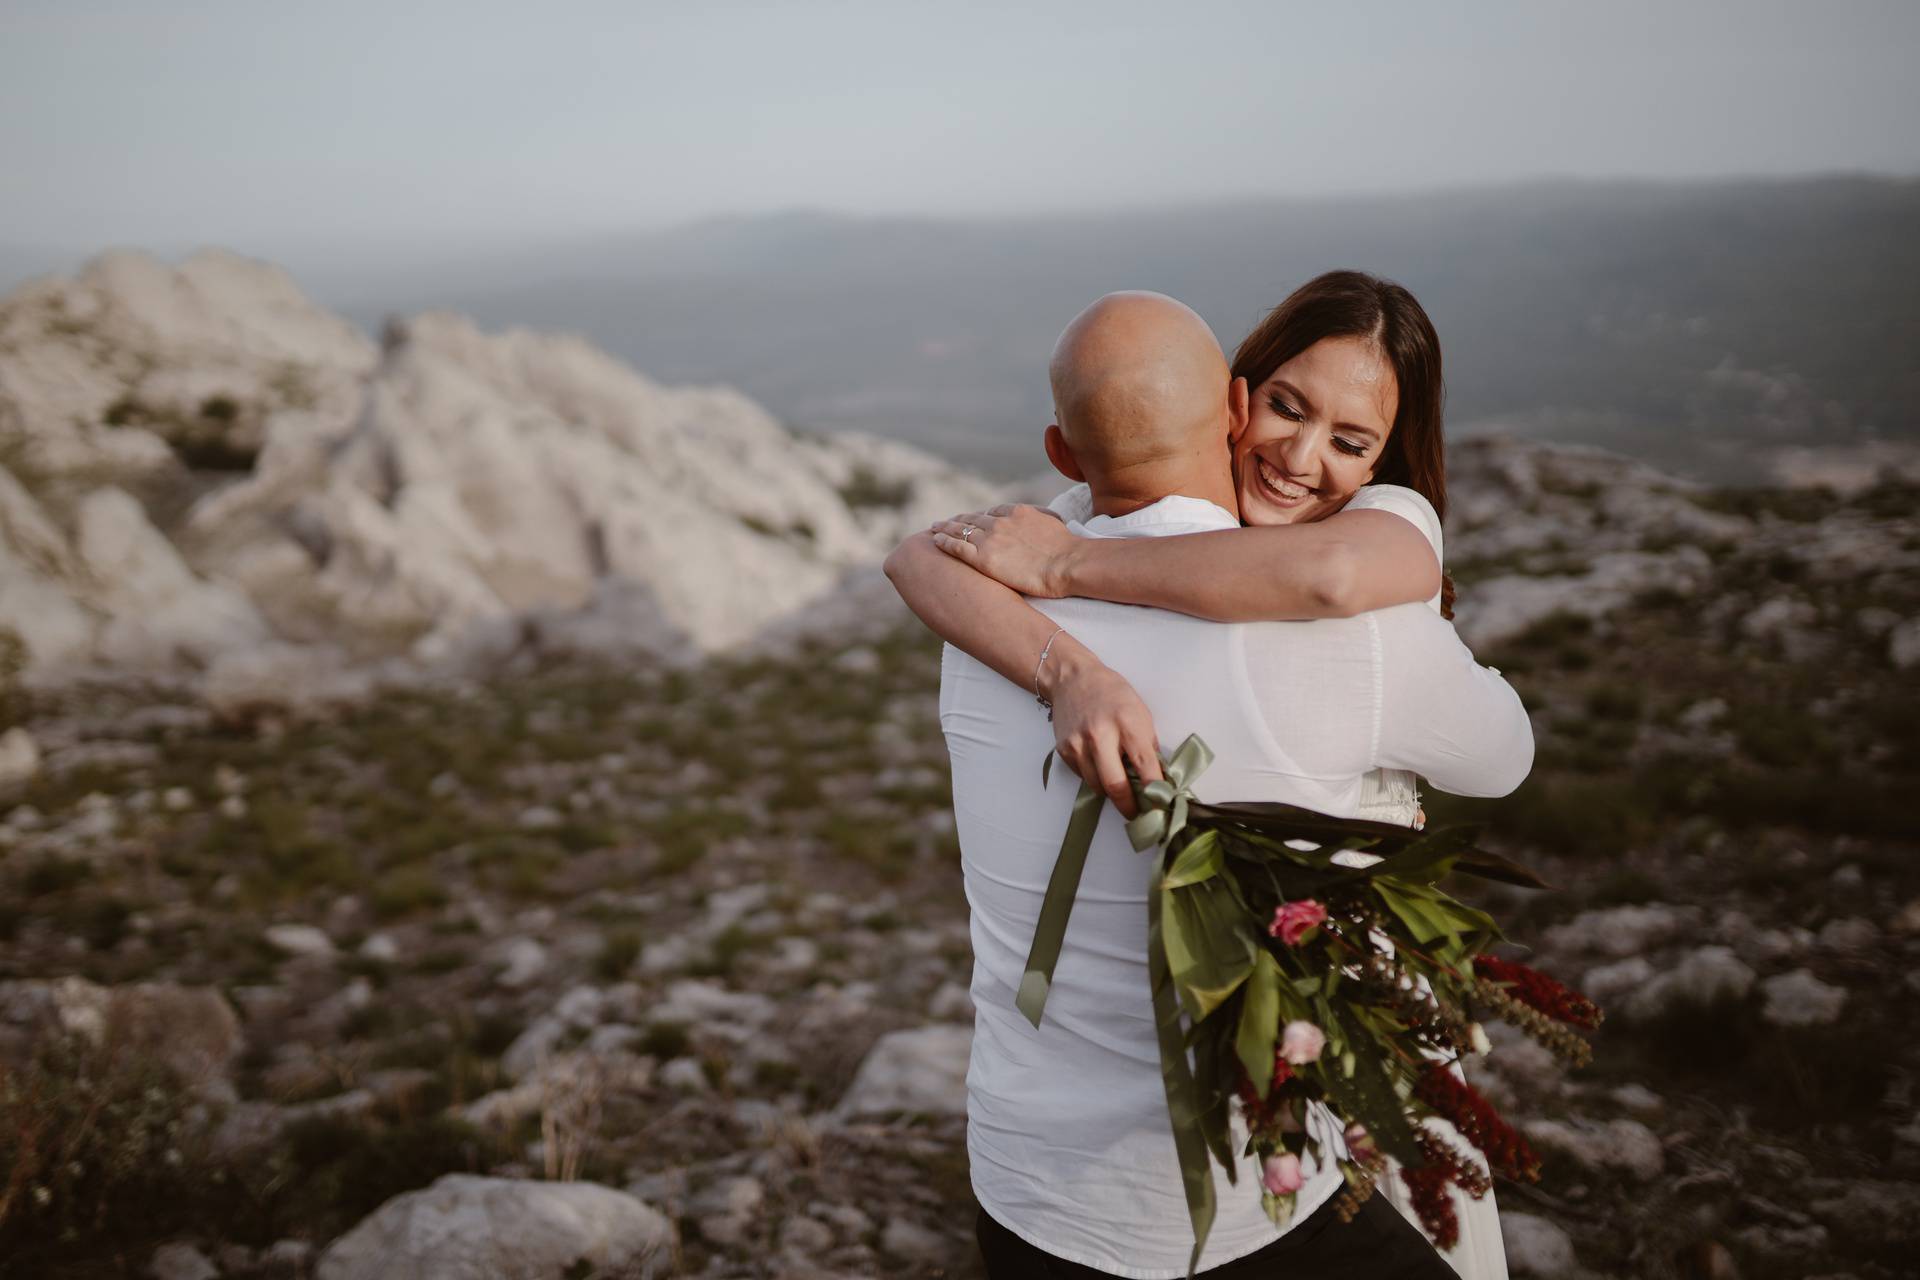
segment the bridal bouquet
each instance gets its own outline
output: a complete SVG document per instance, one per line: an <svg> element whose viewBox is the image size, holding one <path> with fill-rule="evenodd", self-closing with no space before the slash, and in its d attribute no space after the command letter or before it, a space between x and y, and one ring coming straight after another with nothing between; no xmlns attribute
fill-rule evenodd
<svg viewBox="0 0 1920 1280"><path fill-rule="evenodd" d="M1277 1224L1285 1224L1303 1181L1302 1156L1345 1177L1336 1211L1350 1218L1393 1156L1428 1235L1444 1249L1458 1237L1449 1185L1477 1199L1489 1188L1479 1164L1422 1121L1443 1117L1505 1177L1537 1180L1539 1162L1522 1136L1449 1065L1462 1052L1487 1050L1480 1017L1507 1020L1576 1065L1591 1055L1579 1032L1599 1026L1599 1008L1542 973L1486 953L1500 934L1492 918L1441 891L1436 883L1452 871L1543 888L1531 871L1473 846L1474 829L1457 827L1428 833L1271 803L1205 804L1192 796L1190 784L1213 760L1205 742L1193 735L1165 763L1165 780L1135 788L1141 811L1127 828L1136 850L1152 849L1157 868L1149 898L1149 970L1167 1101L1195 1239L1189 1274L1197 1263L1215 1213L1209 1152L1237 1186L1237 1164L1229 1138L1229 1105L1240 1103L1250 1137L1242 1156L1258 1158L1264 1208ZM1047 891L1016 1005L1037 1028L1104 795L1083 785ZM1324 1106L1338 1122L1331 1128L1307 1125L1309 1106Z"/></svg>

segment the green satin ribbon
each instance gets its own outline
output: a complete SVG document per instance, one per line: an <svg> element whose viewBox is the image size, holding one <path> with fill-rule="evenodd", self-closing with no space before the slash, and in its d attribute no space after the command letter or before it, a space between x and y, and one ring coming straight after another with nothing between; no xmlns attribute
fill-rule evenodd
<svg viewBox="0 0 1920 1280"><path fill-rule="evenodd" d="M1161 920L1165 866L1157 867L1148 898L1148 955L1150 983L1168 1113L1195 1239L1187 1275L1194 1273L1217 1209L1201 1117L1201 1098L1187 1056L1181 1024L1181 1004L1165 951ZM1035 934L1015 1004L1038 1029L1070 915L1105 795L1084 781L1077 795L1036 926ZM1127 824L1128 836L1136 852L1167 844L1187 825L1193 783L1211 764L1215 755L1198 735L1191 735L1171 757L1162 757L1164 779L1134 789L1139 814ZM1053 756L1049 755L1043 767L1043 785Z"/></svg>
<svg viewBox="0 0 1920 1280"><path fill-rule="evenodd" d="M1211 749L1196 733L1186 739L1170 758L1163 758L1163 779L1135 788L1140 811L1126 826L1134 850L1142 851L1152 846L1169 843L1186 826L1192 793L1190 784L1209 768L1215 757Z"/></svg>
<svg viewBox="0 0 1920 1280"><path fill-rule="evenodd" d="M1015 1005L1038 1029L1104 797L1090 784L1083 782L1074 802L1070 818L1043 901ZM1138 815L1127 823L1127 833L1136 852L1170 842L1187 824L1192 782L1209 768L1215 756L1198 734L1190 735L1170 757L1162 757L1164 779L1135 788ZM1043 764L1043 786L1053 759L1051 752Z"/></svg>

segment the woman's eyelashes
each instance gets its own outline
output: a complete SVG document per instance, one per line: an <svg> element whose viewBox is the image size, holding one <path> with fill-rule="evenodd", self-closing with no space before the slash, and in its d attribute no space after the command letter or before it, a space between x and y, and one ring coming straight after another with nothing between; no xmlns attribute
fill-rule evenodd
<svg viewBox="0 0 1920 1280"><path fill-rule="evenodd" d="M1303 422L1304 418L1300 413L1278 397L1269 395L1269 407L1274 413L1292 422ZM1344 454L1354 457L1364 457L1368 451L1366 445L1336 436L1332 439L1336 447Z"/></svg>

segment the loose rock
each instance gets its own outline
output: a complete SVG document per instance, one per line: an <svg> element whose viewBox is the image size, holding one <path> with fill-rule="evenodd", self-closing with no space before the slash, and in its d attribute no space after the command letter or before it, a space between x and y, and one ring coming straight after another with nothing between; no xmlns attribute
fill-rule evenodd
<svg viewBox="0 0 1920 1280"><path fill-rule="evenodd" d="M394 1197L325 1250L316 1269L317 1280L384 1280L403 1275L413 1280L548 1280L582 1264L644 1280L668 1276L676 1237L672 1223L644 1202L612 1188L584 1182L558 1183L448 1174L423 1189Z"/></svg>
<svg viewBox="0 0 1920 1280"><path fill-rule="evenodd" d="M335 948L329 936L317 927L301 924L280 924L268 927L264 934L266 941L284 954L295 957L324 957L334 955Z"/></svg>
<svg viewBox="0 0 1920 1280"><path fill-rule="evenodd" d="M1545 1219L1523 1213L1501 1212L1500 1221L1508 1266L1513 1274L1561 1280L1576 1269L1577 1263L1572 1241L1565 1231Z"/></svg>
<svg viewBox="0 0 1920 1280"><path fill-rule="evenodd" d="M966 1105L966 1074L970 1054L972 1027L936 1024L892 1033L882 1037L868 1053L834 1113L838 1117L901 1111L965 1114Z"/></svg>
<svg viewBox="0 0 1920 1280"><path fill-rule="evenodd" d="M1762 1017L1773 1025L1794 1027L1824 1025L1837 1021L1849 996L1845 988L1823 982L1805 968L1766 978L1760 984L1763 997Z"/></svg>

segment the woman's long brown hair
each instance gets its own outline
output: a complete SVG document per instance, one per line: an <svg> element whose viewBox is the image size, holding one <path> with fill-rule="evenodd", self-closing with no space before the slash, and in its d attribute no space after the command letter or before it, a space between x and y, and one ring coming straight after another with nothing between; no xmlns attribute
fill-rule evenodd
<svg viewBox="0 0 1920 1280"><path fill-rule="evenodd" d="M1363 272L1337 269L1320 275L1294 291L1240 342L1232 364L1233 375L1246 378L1250 391L1257 392L1277 368L1324 338L1354 337L1371 341L1379 347L1394 370L1398 393L1397 412L1371 482L1400 484L1423 494L1443 521L1447 510L1443 429L1444 383L1439 339L1427 315L1413 295L1400 285ZM1442 572L1442 615L1451 619L1455 593L1451 576Z"/></svg>

